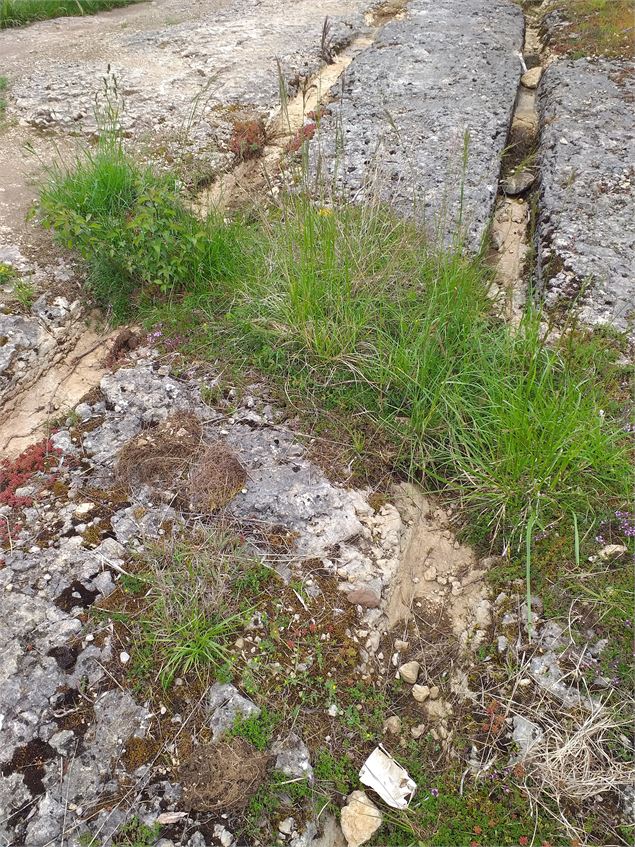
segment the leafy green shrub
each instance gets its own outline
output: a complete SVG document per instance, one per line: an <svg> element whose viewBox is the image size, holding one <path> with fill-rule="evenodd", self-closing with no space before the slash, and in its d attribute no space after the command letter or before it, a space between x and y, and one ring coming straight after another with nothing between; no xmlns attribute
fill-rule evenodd
<svg viewBox="0 0 635 847"><path fill-rule="evenodd" d="M83 155L69 168L58 166L51 170L40 198L40 211L43 224L53 229L58 240L70 249L77 249L89 265L88 286L100 304L111 307L115 318L122 319L131 313L135 301L145 294L152 298L213 285L220 294L221 281L233 277L240 253L237 243L238 226L225 224L221 217L211 216L201 222L184 205L176 181L168 176L157 176L149 170L137 167L125 153L118 137L106 134L96 152Z"/></svg>

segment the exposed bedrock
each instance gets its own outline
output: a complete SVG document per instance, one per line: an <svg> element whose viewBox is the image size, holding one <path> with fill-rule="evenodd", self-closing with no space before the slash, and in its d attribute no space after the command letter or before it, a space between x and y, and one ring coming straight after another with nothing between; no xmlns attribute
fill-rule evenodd
<svg viewBox="0 0 635 847"><path fill-rule="evenodd" d="M141 13L133 28L105 24L101 32L69 25L63 34L52 22L38 25L38 40L33 39L33 28L17 34L6 49L5 70L11 71L15 115L27 126L73 133L93 133L96 129L94 95L102 89L107 68L117 80L117 91L126 103L120 119L125 131L136 136L145 131L152 146L154 132L162 133L157 143L164 146L173 140L177 148L211 152L224 123L222 109L229 106L251 109L264 115L279 105L279 71L292 94L303 78L316 72L322 63L321 36L325 16L329 16L328 48L336 52L365 27L363 11L373 4L359 0L333 0L318 4L305 0L293 4L292 14L283 0L233 0L229 2L205 2L191 9L189 3L167 3L163 0L153 15ZM170 133L178 133L178 139L169 139ZM25 41L29 47L24 61Z"/></svg>
<svg viewBox="0 0 635 847"><path fill-rule="evenodd" d="M413 0L404 17L386 24L374 44L352 61L343 84L341 101L323 121L319 160L315 165L348 196L363 197L378 195L389 200L404 214L412 214L414 203L416 219L431 228L438 226L446 240L455 234L460 218L467 229L470 246L476 247L486 231L496 197L501 155L506 143L522 67L518 53L522 47L524 24L521 9L507 0ZM467 164L463 167L465 144L467 148Z"/></svg>
<svg viewBox="0 0 635 847"><path fill-rule="evenodd" d="M540 211L538 225L539 269L546 302L553 305L580 297L581 319L591 324L610 323L621 329L628 329L635 303L635 276L633 262L635 251L635 202L633 188L635 184L635 141L633 135L632 109L635 98L635 75L633 67L621 62L581 59L574 61L560 61L551 65L543 76L539 93L542 130L539 152L541 177Z"/></svg>

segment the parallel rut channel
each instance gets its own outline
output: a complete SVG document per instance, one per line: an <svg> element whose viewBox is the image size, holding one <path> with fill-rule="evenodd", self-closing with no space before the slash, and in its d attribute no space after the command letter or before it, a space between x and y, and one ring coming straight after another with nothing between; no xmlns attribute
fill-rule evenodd
<svg viewBox="0 0 635 847"><path fill-rule="evenodd" d="M542 45L539 30L539 12L534 12L531 16L527 16L523 52L524 71L519 87L506 150L502 160L499 194L492 222L491 238L494 252L490 259L495 269L496 295L504 303L506 317L513 322L517 322L528 295L528 261L531 255L532 191L538 177L536 155L540 130L537 103L537 89L542 71Z"/></svg>
<svg viewBox="0 0 635 847"><path fill-rule="evenodd" d="M405 3L389 2L365 17L370 30L356 38L340 52L334 55L331 62L322 66L319 71L305 82L300 91L278 110L266 125L267 142L261 156L241 162L231 170L220 175L213 183L198 194L194 207L196 212L202 216L213 208L224 209L250 197L266 188L271 176L275 173L287 149L288 144L301 133L310 113L315 113L332 101L330 91L339 81L354 59L374 42L382 28L390 20L399 19L405 15Z"/></svg>

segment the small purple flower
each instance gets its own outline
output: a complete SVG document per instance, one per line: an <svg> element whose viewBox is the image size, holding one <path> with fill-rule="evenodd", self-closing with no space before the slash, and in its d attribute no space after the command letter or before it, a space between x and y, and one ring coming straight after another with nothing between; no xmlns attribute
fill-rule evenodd
<svg viewBox="0 0 635 847"><path fill-rule="evenodd" d="M439 790L436 788L432 788L430 792L431 796L435 798L437 798L439 795Z"/></svg>

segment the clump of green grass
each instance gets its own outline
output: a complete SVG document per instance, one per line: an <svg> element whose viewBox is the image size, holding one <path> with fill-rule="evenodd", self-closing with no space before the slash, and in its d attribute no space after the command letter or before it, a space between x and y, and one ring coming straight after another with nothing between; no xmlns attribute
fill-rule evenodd
<svg viewBox="0 0 635 847"><path fill-rule="evenodd" d="M571 513L586 517L604 507L607 498L626 499L630 475L622 429L605 412L612 378L604 360L588 354L579 368L580 350L570 350L567 340L547 345L540 314L529 308L520 327L514 331L494 315L488 296L488 273L478 259L465 258L458 251L438 252L410 225L396 220L380 207L342 208L328 215L301 196L288 203L282 220L267 224L261 273L251 278L233 312L236 325L253 340L259 363L292 379L296 373L307 374L317 394L332 394L356 415L377 421L401 447L401 465L409 475L460 498L481 538L502 535L519 541L530 514L538 527Z"/></svg>
<svg viewBox="0 0 635 847"><path fill-rule="evenodd" d="M6 91L7 91L9 82L7 77L3 75L0 75L0 121L4 116L6 109Z"/></svg>
<svg viewBox="0 0 635 847"><path fill-rule="evenodd" d="M227 675L233 664L232 641L241 630L254 606L247 607L245 593L236 591L235 585L253 569L254 563L231 534L218 530L193 535L148 550L138 574L126 575L121 586L131 599L129 604L124 603L123 621L130 633L131 673L138 687L150 683L152 674L166 690L177 676L192 676L204 679L217 672Z"/></svg>
<svg viewBox="0 0 635 847"><path fill-rule="evenodd" d="M617 382L611 358L581 333L565 332L561 339L547 343L542 314L529 306L519 328L511 328L495 314L488 296L489 273L479 258L465 257L459 248L436 250L421 232L380 205L319 207L303 194L291 195L284 206L247 227L213 215L201 222L186 208L173 181L133 166L117 141L105 140L96 152L76 163L72 170L54 172L40 199L44 220L68 246L81 250L91 269L90 283L104 302L111 295L100 274L114 286L118 314L123 306L169 300L172 315L180 297L190 341L213 354L259 366L326 409L337 408L358 421L366 421L397 447L399 469L433 489L460 499L473 537L484 542L498 538L521 545L530 516L536 531L574 513L583 527L610 502L618 509L628 495L631 479L623 431L611 405Z"/></svg>
<svg viewBox="0 0 635 847"><path fill-rule="evenodd" d="M138 0L0 0L0 29L23 26L30 23L57 17L89 15L116 8L120 8L140 1Z"/></svg>
<svg viewBox="0 0 635 847"><path fill-rule="evenodd" d="M158 177L148 169L137 167L123 150L120 139L106 132L96 150L84 153L68 167L58 164L51 170L40 199L40 212L43 225L54 230L58 241L79 251L88 264L87 286L99 303L110 308L115 319L120 321L132 314L140 296L166 298L180 290L214 286L218 292L224 280L233 275L240 253L236 245L239 227L225 224L213 214L202 224L185 207L176 179L166 176Z"/></svg>

